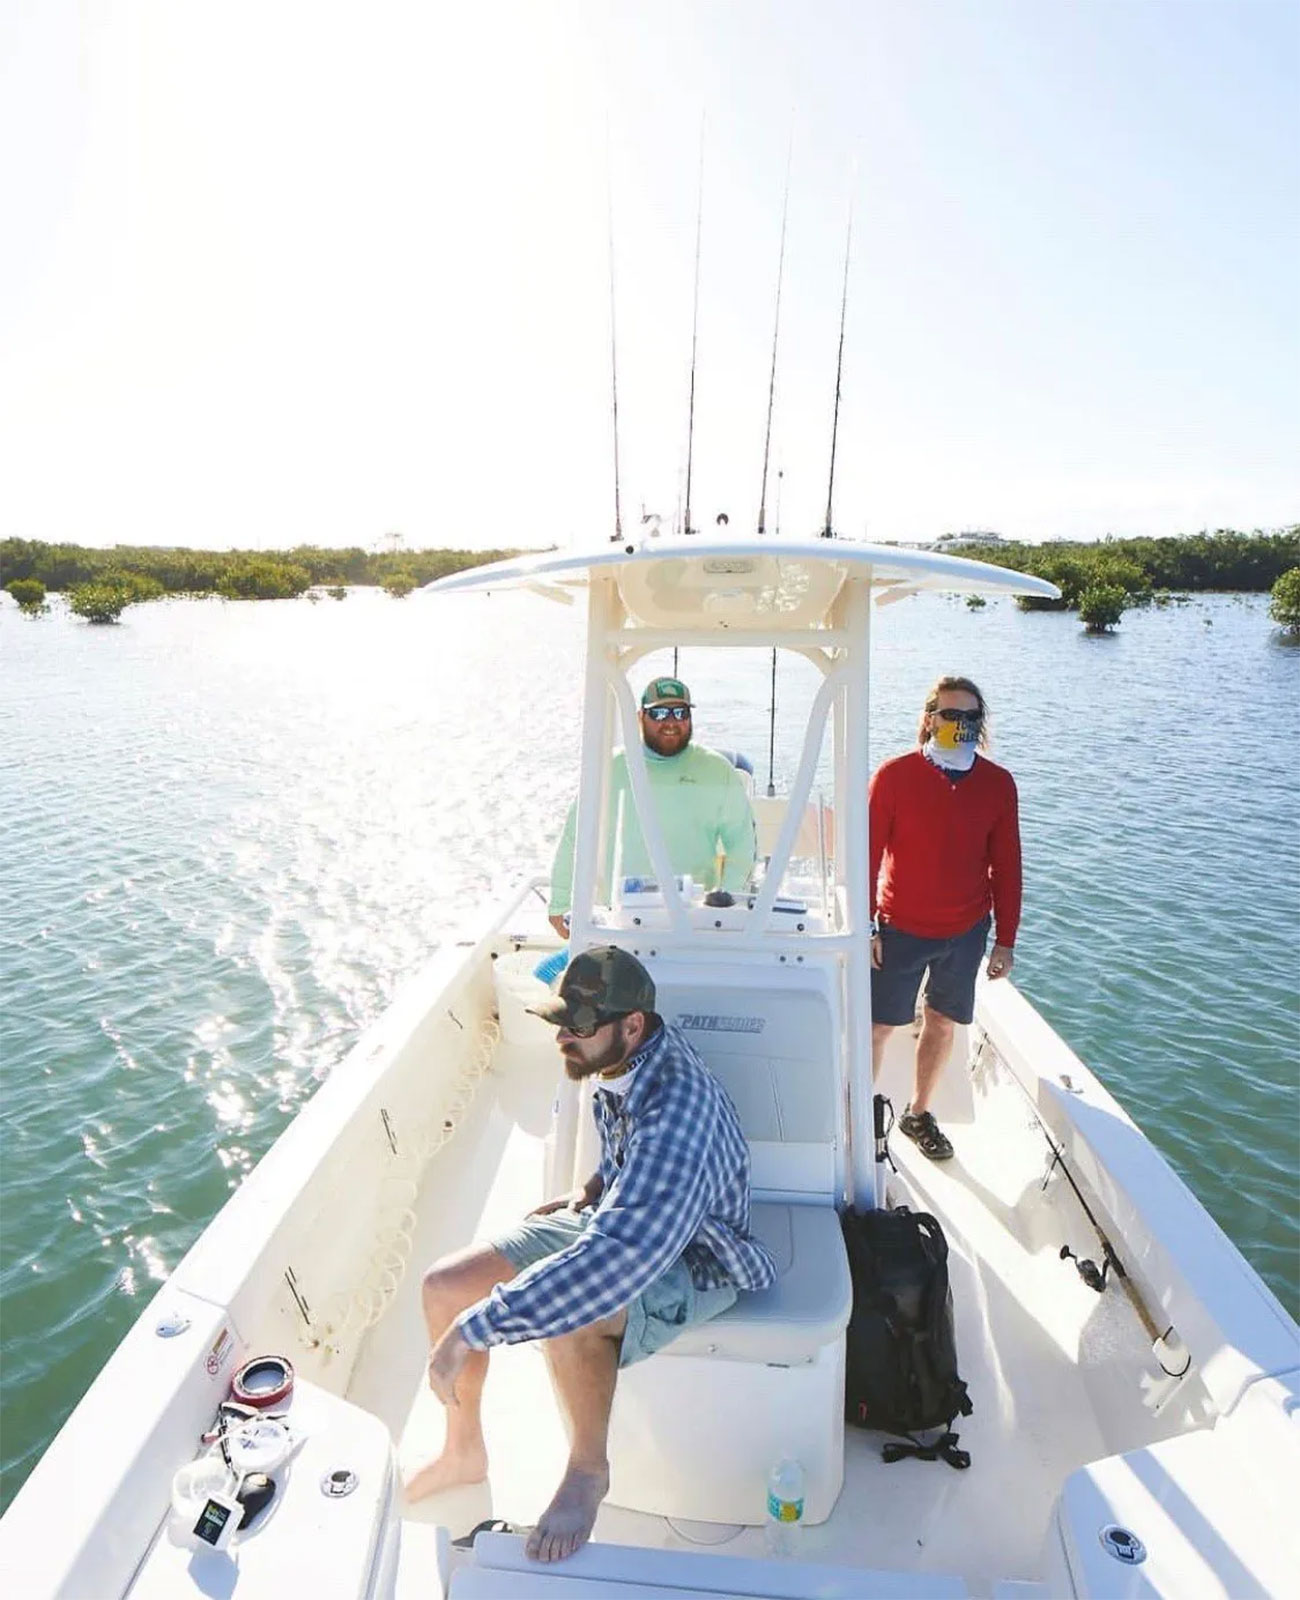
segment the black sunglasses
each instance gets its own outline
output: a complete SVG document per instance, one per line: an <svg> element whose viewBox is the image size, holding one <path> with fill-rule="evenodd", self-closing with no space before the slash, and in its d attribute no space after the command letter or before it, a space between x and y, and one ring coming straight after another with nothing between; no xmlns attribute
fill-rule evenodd
<svg viewBox="0 0 1300 1600"><path fill-rule="evenodd" d="M937 710L936 715L945 722L956 722L960 721L977 722L981 721L983 717L983 712L977 709L973 710L945 708Z"/></svg>
<svg viewBox="0 0 1300 1600"><path fill-rule="evenodd" d="M661 706L648 707L645 714L654 722L661 723L671 718L678 721L691 720L691 708L685 705Z"/></svg>
<svg viewBox="0 0 1300 1600"><path fill-rule="evenodd" d="M562 1028L576 1038L585 1039L593 1037L602 1027L622 1020L628 1013L603 1014L586 1005L579 1005L572 1013L573 1020L561 1024Z"/></svg>

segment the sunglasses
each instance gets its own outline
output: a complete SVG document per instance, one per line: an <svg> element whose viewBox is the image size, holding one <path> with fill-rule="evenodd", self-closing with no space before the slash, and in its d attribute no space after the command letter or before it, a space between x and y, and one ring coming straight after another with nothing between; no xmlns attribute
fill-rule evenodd
<svg viewBox="0 0 1300 1600"><path fill-rule="evenodd" d="M592 1038L599 1029L611 1023L620 1022L626 1013L602 1015L589 1006L581 1005L573 1011L573 1020L561 1025L566 1032L579 1039Z"/></svg>
<svg viewBox="0 0 1300 1600"><path fill-rule="evenodd" d="M983 717L983 712L979 710L972 710L945 708L938 710L935 714L942 720L946 722L980 722Z"/></svg>
<svg viewBox="0 0 1300 1600"><path fill-rule="evenodd" d="M662 706L647 707L646 714L653 722L660 723L670 719L682 722L691 719L691 708L684 705Z"/></svg>

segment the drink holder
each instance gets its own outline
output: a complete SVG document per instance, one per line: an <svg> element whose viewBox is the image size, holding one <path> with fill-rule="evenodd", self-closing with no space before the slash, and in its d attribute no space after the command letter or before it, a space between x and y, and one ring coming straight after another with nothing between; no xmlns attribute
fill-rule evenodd
<svg viewBox="0 0 1300 1600"><path fill-rule="evenodd" d="M273 1355L254 1358L246 1363L234 1374L231 1385L231 1395L236 1401L259 1410L271 1408L287 1400L292 1394L294 1379L293 1367L285 1357Z"/></svg>

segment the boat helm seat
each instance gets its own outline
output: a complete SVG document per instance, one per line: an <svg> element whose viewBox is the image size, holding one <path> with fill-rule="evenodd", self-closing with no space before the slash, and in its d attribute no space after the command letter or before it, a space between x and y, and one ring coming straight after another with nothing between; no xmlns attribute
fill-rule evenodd
<svg viewBox="0 0 1300 1600"><path fill-rule="evenodd" d="M838 1216L832 1205L755 1203L750 1225L775 1256L779 1277L770 1289L741 1295L729 1310L684 1332L655 1355L620 1371L610 1427L611 1503L654 1515L710 1522L756 1524L765 1518L765 1475L776 1461L787 1455L801 1462L805 1479L805 1522L818 1523L830 1516L843 1483L845 1333L852 1307L852 1287Z"/></svg>
<svg viewBox="0 0 1300 1600"><path fill-rule="evenodd" d="M661 1015L683 1030L735 1104L751 1155L751 1228L776 1259L777 1281L766 1290L743 1293L727 1312L685 1331L654 1356L620 1371L610 1428L611 1502L649 1514L722 1523L760 1524L766 1515L766 1474L785 1455L799 1460L805 1473L805 1521L816 1524L830 1515L843 1483L845 1333L853 1304L851 1281L835 1200L841 1188L844 1139L837 1059L838 993L830 967L812 963L766 971L759 986L751 967L660 962L651 963Z"/></svg>
<svg viewBox="0 0 1300 1600"><path fill-rule="evenodd" d="M709 1321L688 1329L663 1350L666 1357L703 1356L790 1366L815 1361L818 1351L844 1336L852 1306L852 1286L838 1215L832 1207L756 1203L751 1210L751 1231L767 1245L777 1264L778 1279L770 1289L741 1295L731 1308Z"/></svg>

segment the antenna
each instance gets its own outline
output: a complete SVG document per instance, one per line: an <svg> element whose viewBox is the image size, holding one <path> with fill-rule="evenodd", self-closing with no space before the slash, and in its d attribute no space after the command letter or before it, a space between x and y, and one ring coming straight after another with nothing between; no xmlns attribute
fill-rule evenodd
<svg viewBox="0 0 1300 1600"><path fill-rule="evenodd" d="M832 519L832 506L839 410L840 406L842 366L853 217L853 192L851 186L846 242L836 379L826 514L822 537L833 538Z"/></svg>
<svg viewBox="0 0 1300 1600"><path fill-rule="evenodd" d="M765 437L761 492L757 531L760 536L765 533L766 494L778 343L781 293L785 248L793 138L792 130L788 145L777 282L775 318L766 430Z"/></svg>
<svg viewBox="0 0 1300 1600"><path fill-rule="evenodd" d="M607 199L609 267L612 392L613 449L615 515L615 529L610 542L621 542L623 536L621 515L618 420L616 338L614 237L612 201L612 184L607 130Z"/></svg>
<svg viewBox="0 0 1300 1600"><path fill-rule="evenodd" d="M695 393L702 222L705 117L701 115L698 189L692 345L691 355L687 463L686 468L684 533L689 535L694 531L691 524L691 497L693 442L693 428Z"/></svg>

